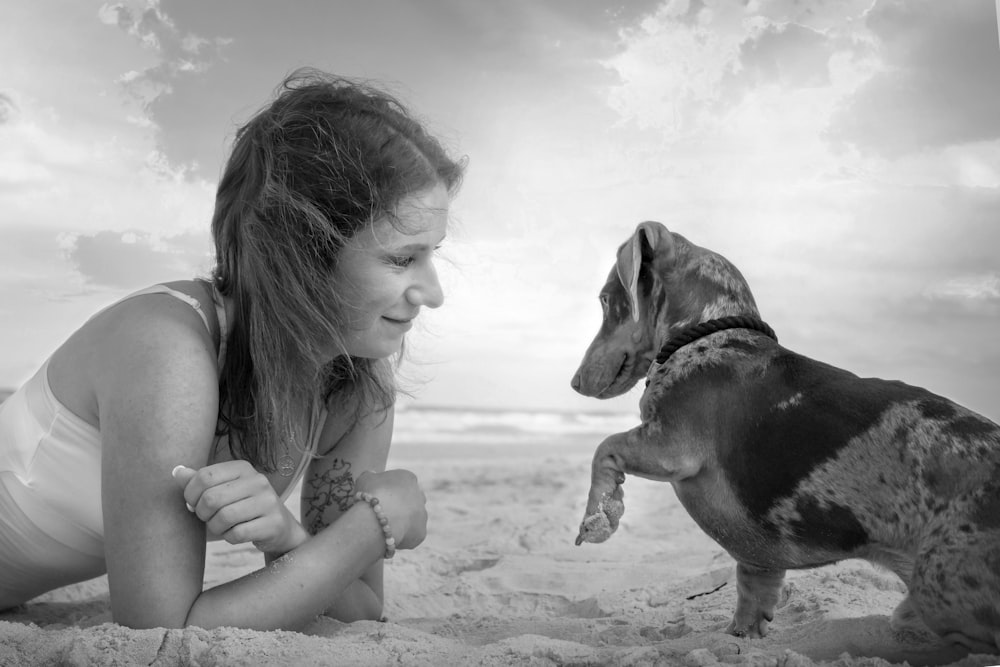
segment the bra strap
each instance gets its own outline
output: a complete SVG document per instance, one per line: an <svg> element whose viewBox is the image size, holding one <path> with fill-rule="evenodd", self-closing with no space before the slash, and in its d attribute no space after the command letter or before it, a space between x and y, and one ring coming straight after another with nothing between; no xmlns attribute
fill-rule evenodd
<svg viewBox="0 0 1000 667"><path fill-rule="evenodd" d="M223 298L217 287L213 281L207 281L215 307L217 319L219 324L219 336L218 365L220 370L224 365L226 357L228 335L229 331L227 315Z"/></svg>

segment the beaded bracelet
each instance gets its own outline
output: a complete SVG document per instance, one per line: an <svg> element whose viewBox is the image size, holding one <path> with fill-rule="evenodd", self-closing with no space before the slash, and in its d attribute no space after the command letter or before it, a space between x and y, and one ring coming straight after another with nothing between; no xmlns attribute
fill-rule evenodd
<svg viewBox="0 0 1000 667"><path fill-rule="evenodd" d="M383 512L378 498L369 493L359 492L355 494L356 500L368 503L371 507L380 525L384 535L386 547L384 555L384 559L390 559L394 556L396 549L395 541L390 528L388 519Z"/></svg>

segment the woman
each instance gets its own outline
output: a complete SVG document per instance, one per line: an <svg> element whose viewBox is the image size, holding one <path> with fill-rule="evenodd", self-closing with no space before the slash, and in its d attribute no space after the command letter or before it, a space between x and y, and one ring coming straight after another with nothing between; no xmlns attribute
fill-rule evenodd
<svg viewBox="0 0 1000 667"><path fill-rule="evenodd" d="M45 591L107 572L114 621L132 627L233 626L260 629L297 629L323 611L344 621L380 618L382 611L382 559L397 549L415 548L426 535L425 499L412 472L385 469L393 423L394 386L390 360L401 352L404 335L423 307L439 307L443 299L432 255L445 236L449 201L461 182L462 168L393 98L369 86L303 69L285 79L275 99L239 130L218 189L212 226L217 260L210 280L182 280L141 290L95 315L58 348L35 375L0 407L0 609L17 605ZM213 537L254 545L265 554L265 568L244 577L203 591L205 539ZM284 508L283 499L303 474L301 524Z"/></svg>

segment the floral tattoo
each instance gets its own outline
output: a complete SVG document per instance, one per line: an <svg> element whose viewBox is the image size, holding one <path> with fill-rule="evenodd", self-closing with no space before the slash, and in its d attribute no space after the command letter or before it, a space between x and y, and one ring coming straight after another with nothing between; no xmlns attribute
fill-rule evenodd
<svg viewBox="0 0 1000 667"><path fill-rule="evenodd" d="M309 484L311 494L305 514L308 522L308 530L312 535L318 532L325 526L324 517L325 511L330 505L335 504L341 512L346 512L354 503L354 479L351 473L351 463L340 459L334 459L321 476L310 479Z"/></svg>

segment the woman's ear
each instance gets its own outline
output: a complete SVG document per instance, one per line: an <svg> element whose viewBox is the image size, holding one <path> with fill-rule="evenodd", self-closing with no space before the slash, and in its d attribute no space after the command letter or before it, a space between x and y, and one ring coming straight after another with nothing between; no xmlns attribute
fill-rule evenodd
<svg viewBox="0 0 1000 667"><path fill-rule="evenodd" d="M644 266L651 268L654 257L672 256L673 250L672 237L665 226L656 221L646 221L639 224L630 239L619 248L616 267L618 278L628 293L633 320L638 322L640 315L639 292L639 275Z"/></svg>

